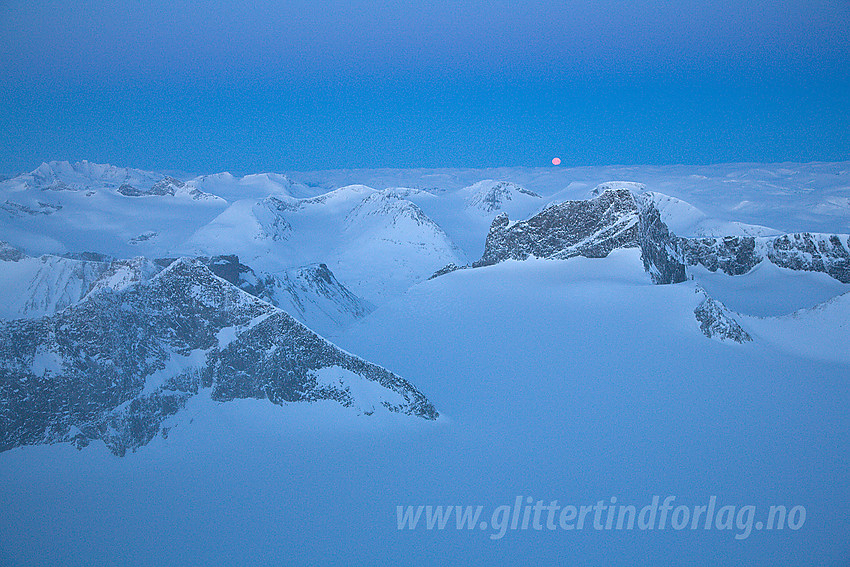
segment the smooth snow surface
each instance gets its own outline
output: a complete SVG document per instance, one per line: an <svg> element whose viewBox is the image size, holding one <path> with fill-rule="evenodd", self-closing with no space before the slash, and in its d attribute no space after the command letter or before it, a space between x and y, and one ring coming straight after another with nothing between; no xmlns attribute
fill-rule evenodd
<svg viewBox="0 0 850 567"><path fill-rule="evenodd" d="M533 555L537 564L627 564L660 558L710 558L712 564L800 565L816 559L832 564L846 557L845 513L850 501L846 472L850 424L846 358L827 361L803 347L796 352L759 341L742 345L705 340L692 313L699 298L694 284L652 286L634 249L600 259L512 262L458 272L421 284L353 326L338 342L347 349L400 373L425 392L445 416L435 423L378 412L368 418L331 403L277 407L263 401L191 401L186 420L144 449L119 460L95 446L79 452L68 445L28 447L0 455L1 496L10 521L0 535L0 547L11 565L30 561L76 565L110 563L206 565L212 563L433 564L449 558L458 565L521 563ZM803 504L808 513L804 530L754 533L744 542L725 531L583 532L510 531L499 542L478 531L397 531L395 513L397 504L511 504L517 495L584 505L612 497L642 505L656 494L677 496L678 502L699 505L713 495L736 505ZM846 315L843 303L817 313L784 319L782 336L805 338L814 317ZM760 337L761 331L745 318L741 323Z"/></svg>
<svg viewBox="0 0 850 567"><path fill-rule="evenodd" d="M16 300L3 304L3 317L18 316L31 281L51 289L37 309L47 312L79 295L74 278L38 278L43 253L94 251L121 257L232 254L256 271L282 277L303 266L324 262L344 287L369 302L369 311L334 328L336 345L403 377L425 394L441 414L435 422L383 411L369 385L331 368L313 376L322 384L351 394L351 407L332 402L272 404L266 400L213 401L205 389L169 422L168 435L118 459L96 443L78 452L71 444L29 446L0 453L0 564L7 565L697 565L843 565L850 561L847 512L850 507L850 355L850 289L823 273L795 272L764 262L740 277L689 266L693 279L676 285L653 285L636 249L614 250L607 258L511 261L426 279L445 264L478 260L492 219L504 211L515 222L556 201L587 198L599 183L629 181L633 191L652 193L665 222L684 236L771 234L798 231L850 234L850 163L699 166L298 172L240 177L223 174L184 180L185 195L129 197L116 192L122 183L149 190L163 175L85 163L46 165L29 175L0 183L0 238L30 254L25 260L0 262L0 287ZM397 530L396 505L484 505L486 515L519 496L581 506L616 497L619 504L645 506L654 495L676 495L676 505L703 506L713 494L720 505L755 505L760 520L770 505L805 506L807 519L801 530L753 531L746 540L734 539L739 530L509 531L500 540L490 540L491 530L454 530ZM694 314L702 290L722 304L753 340L743 344L706 338ZM40 352L35 363L40 374L55 370L51 352ZM193 367L202 351L168 361L179 370ZM314 304L331 320L333 296L324 296ZM229 327L217 337L223 344L242 330ZM193 199L192 188L221 199ZM158 236L130 242L151 231Z"/></svg>

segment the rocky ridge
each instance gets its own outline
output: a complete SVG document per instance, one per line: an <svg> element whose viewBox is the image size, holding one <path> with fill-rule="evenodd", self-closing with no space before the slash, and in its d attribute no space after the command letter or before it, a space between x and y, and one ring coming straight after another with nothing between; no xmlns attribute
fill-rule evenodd
<svg viewBox="0 0 850 567"><path fill-rule="evenodd" d="M218 401L246 398L268 399L273 403L332 400L366 414L386 410L434 420L439 415L431 403L413 385L388 371L338 349L282 311L217 276L199 261L180 258L149 280L117 291L108 287L49 317L16 320L0 325L0 451L23 445L70 441L81 447L100 439L116 455L140 448L158 434L168 434L162 424L202 390ZM356 382L372 384L366 395Z"/></svg>

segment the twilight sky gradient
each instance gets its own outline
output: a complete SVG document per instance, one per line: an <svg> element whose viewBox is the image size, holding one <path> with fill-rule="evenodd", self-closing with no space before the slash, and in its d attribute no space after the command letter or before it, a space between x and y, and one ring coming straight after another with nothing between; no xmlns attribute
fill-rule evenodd
<svg viewBox="0 0 850 567"><path fill-rule="evenodd" d="M374 167L544 166L560 155L564 165L631 163L713 163L731 161L828 161L850 160L850 3L845 0L714 0L593 0L564 2L476 0L368 2L322 0L242 3L184 0L143 2L124 0L65 3L9 0L0 3L0 174L18 173L51 159L86 160L151 169L172 169L198 173Z"/></svg>

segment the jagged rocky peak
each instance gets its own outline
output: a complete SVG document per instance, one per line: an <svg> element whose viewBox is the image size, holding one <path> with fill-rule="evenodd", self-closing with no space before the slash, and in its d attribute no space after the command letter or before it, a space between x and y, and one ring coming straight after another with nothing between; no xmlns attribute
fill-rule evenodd
<svg viewBox="0 0 850 567"><path fill-rule="evenodd" d="M746 273L762 261L767 260L778 266L795 270L823 272L843 283L850 283L850 236L846 235L806 233L796 233L772 237L736 237L679 239L678 243L689 265L701 265L712 271L720 270L730 275L738 275Z"/></svg>
<svg viewBox="0 0 850 567"><path fill-rule="evenodd" d="M652 200L648 199L638 199L639 212L638 233L638 242L641 249L641 258L645 269L655 284L664 284L679 283L685 281L687 277L684 258L678 244L678 240L661 218L660 212Z"/></svg>
<svg viewBox="0 0 850 567"><path fill-rule="evenodd" d="M489 265L508 259L522 260L530 257L564 259L576 256L597 257L607 256L613 249L638 246L638 209L631 191L623 188L612 188L589 200L567 201L551 205L527 220L511 223L506 213L499 215L493 221L486 241L484 255L473 267Z"/></svg>
<svg viewBox="0 0 850 567"><path fill-rule="evenodd" d="M749 342L753 339L734 318L732 313L720 302L707 295L701 288L697 288L695 292L702 295L702 300L694 310L695 316L700 325L701 332L710 338L715 338L722 341L729 340L739 343Z"/></svg>
<svg viewBox="0 0 850 567"><path fill-rule="evenodd" d="M843 283L850 283L850 235L806 233L783 234L778 236L735 236L686 238L675 236L663 221L655 204L648 200L641 200L640 242L645 266L656 283L677 283L686 279L687 266L700 265L713 272L718 270L733 276L745 274L762 261L768 261L778 266L794 270L823 272Z"/></svg>
<svg viewBox="0 0 850 567"><path fill-rule="evenodd" d="M642 184L627 182L610 182L601 184L592 192L598 195L585 201L568 201L550 205L527 220L512 223L504 212L493 219L482 256L472 267L486 266L508 259L521 260L530 257L564 259L576 256L603 257L615 248L640 246L643 265L655 284L679 283L688 279L688 266L701 265L711 271L720 270L730 275L745 274L762 261L767 260L781 267L795 270L823 272L844 283L850 283L850 236L838 234L796 233L776 235L770 228L716 222L717 226L729 226L740 232L756 229L765 236L734 235L715 237L681 237L675 234L664 221L657 204L659 194L645 192ZM454 271L458 266L446 266L431 277Z"/></svg>
<svg viewBox="0 0 850 567"><path fill-rule="evenodd" d="M438 417L433 405L413 385L388 371L338 349L282 311L213 274L201 261L179 258L149 280L118 291L105 289L54 315L31 320L20 319L0 325L0 451L23 445L71 441L81 447L98 438L118 456L145 445L159 433L166 434L163 422L180 423L178 414L188 399L202 392L221 402L246 397L267 399L274 403L332 400L367 414L385 410L430 419Z"/></svg>
<svg viewBox="0 0 850 567"><path fill-rule="evenodd" d="M317 263L290 269L285 273L294 280L299 280L309 285L315 289L322 288L326 289L332 286L339 285L334 275L325 263Z"/></svg>

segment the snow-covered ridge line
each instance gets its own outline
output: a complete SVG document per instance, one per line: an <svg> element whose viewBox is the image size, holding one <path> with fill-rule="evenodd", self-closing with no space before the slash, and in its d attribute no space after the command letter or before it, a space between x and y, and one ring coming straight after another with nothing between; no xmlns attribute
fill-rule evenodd
<svg viewBox="0 0 850 567"><path fill-rule="evenodd" d="M306 265L326 265L346 288L359 297L376 304L387 298L399 295L446 263L459 261L464 255L442 229L416 204L392 190L380 191L361 185L350 185L315 197L297 198L285 195L274 195L258 200L248 199L235 202L210 222L196 231L176 251L182 255L236 254L257 269L267 273L278 274Z"/></svg>
<svg viewBox="0 0 850 567"><path fill-rule="evenodd" d="M162 269L162 265L143 257L116 259L97 254L55 255L43 255L39 257L29 257L20 250L0 241L0 293L6 298L0 311L0 319L34 318L53 314L84 299L89 295L108 288L116 291L151 278Z"/></svg>
<svg viewBox="0 0 850 567"><path fill-rule="evenodd" d="M0 451L23 445L71 441L82 447L99 438L118 456L145 445L158 434L167 434L160 424L179 413L188 400L206 389L214 400L223 401L245 398L267 399L276 404L332 400L366 415L382 410L435 420L439 414L421 392L399 376L341 350L277 308L215 275L202 262L182 257L148 280L117 291L105 289L51 316L28 320L15 320L0 326ZM373 384L364 389L363 380Z"/></svg>
<svg viewBox="0 0 850 567"><path fill-rule="evenodd" d="M29 257L20 250L0 241L0 295L8 299L0 310L0 320L37 317L53 314L65 308L107 288L117 291L130 285L148 280L178 258L157 258L152 260L143 257L121 260L95 253L83 253ZM216 274L235 286L282 309L322 336L332 336L373 310L374 306L353 293L340 282L326 264L310 264L271 274L257 271L241 263L235 254L197 258Z"/></svg>

